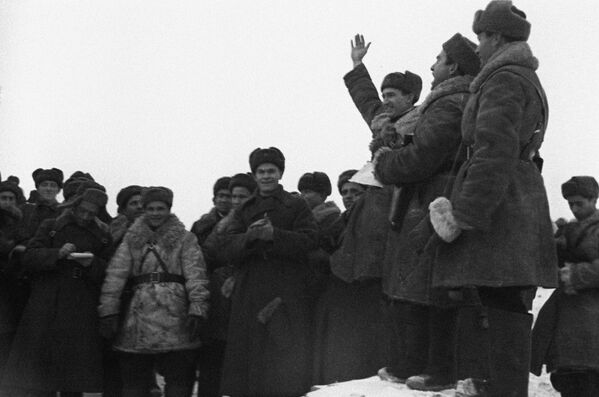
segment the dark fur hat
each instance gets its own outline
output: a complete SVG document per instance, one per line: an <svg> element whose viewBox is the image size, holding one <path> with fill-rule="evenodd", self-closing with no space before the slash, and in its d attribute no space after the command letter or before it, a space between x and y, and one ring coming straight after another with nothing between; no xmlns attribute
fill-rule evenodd
<svg viewBox="0 0 599 397"><path fill-rule="evenodd" d="M476 44L471 41L459 33L458 32L441 46L449 58L456 63L457 63L461 71L467 75L476 76L480 69L480 59L476 53Z"/></svg>
<svg viewBox="0 0 599 397"><path fill-rule="evenodd" d="M300 192L304 190L311 190L322 194L328 197L331 193L331 183L329 178L326 173L315 171L311 173L306 173L300 177L298 184L298 189Z"/></svg>
<svg viewBox="0 0 599 397"><path fill-rule="evenodd" d="M236 187L243 187L247 188L250 192L254 192L257 186L255 180L251 174L247 173L240 173L233 176L229 184L229 190L233 190Z"/></svg>
<svg viewBox="0 0 599 397"><path fill-rule="evenodd" d="M120 190L116 198L119 213L124 209L131 198L136 195L141 195L143 187L136 185L130 185Z"/></svg>
<svg viewBox="0 0 599 397"><path fill-rule="evenodd" d="M94 178L89 173L85 173L81 171L75 171L64 183L63 195L66 200L70 200L77 192L77 190L82 183L86 181L94 181Z"/></svg>
<svg viewBox="0 0 599 397"><path fill-rule="evenodd" d="M173 200L173 192L169 188L163 187L148 187L142 189L142 200L144 208L150 203L156 201L160 201L166 203L169 208L173 207L172 206Z"/></svg>
<svg viewBox="0 0 599 397"><path fill-rule="evenodd" d="M341 190L343 185L349 181L358 171L359 170L352 169L344 171L338 177L337 185L339 193L341 194Z"/></svg>
<svg viewBox="0 0 599 397"><path fill-rule="evenodd" d="M18 202L20 198L23 194L22 191L19 186L15 183L7 179L7 180L0 182L0 192L12 192L15 196L15 200Z"/></svg>
<svg viewBox="0 0 599 397"><path fill-rule="evenodd" d="M499 33L510 38L521 41L527 41L530 35L531 25L526 19L526 14L514 6L511 0L493 0L487 6L485 10L479 10L475 13L473 25L473 32L478 35L483 32Z"/></svg>
<svg viewBox="0 0 599 397"><path fill-rule="evenodd" d="M599 186L597 182L594 177L588 176L575 176L566 182L561 186L562 196L566 199L569 197L578 195L590 199L597 198L599 195Z"/></svg>
<svg viewBox="0 0 599 397"><path fill-rule="evenodd" d="M100 208L103 208L107 204L108 198L105 192L99 189L93 188L87 188L82 194L78 196L78 203L83 201L88 202L94 204Z"/></svg>
<svg viewBox="0 0 599 397"><path fill-rule="evenodd" d="M408 94L410 93L414 94L414 104L418 101L422 88L422 81L419 75L418 75L406 70L405 73L395 72L388 74L384 79L381 85L381 91L387 88L392 88L397 89L403 92Z"/></svg>
<svg viewBox="0 0 599 397"><path fill-rule="evenodd" d="M260 148L255 149L250 155L249 158L250 168L253 174L256 170L261 164L267 163L271 163L278 167L283 174L285 167L285 158L282 152L278 148L274 147L264 149Z"/></svg>
<svg viewBox="0 0 599 397"><path fill-rule="evenodd" d="M50 169L46 169L38 168L32 174L32 176L37 189L41 183L45 181L55 181L61 189L63 185L63 173L60 169L54 168Z"/></svg>
<svg viewBox="0 0 599 397"><path fill-rule="evenodd" d="M220 190L230 190L229 186L230 180L231 182L231 177L226 176L218 179L213 186L213 197L215 197Z"/></svg>

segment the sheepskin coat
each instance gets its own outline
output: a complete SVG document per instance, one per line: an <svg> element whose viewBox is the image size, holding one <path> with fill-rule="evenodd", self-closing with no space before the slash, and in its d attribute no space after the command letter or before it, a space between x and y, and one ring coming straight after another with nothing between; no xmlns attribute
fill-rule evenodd
<svg viewBox="0 0 599 397"><path fill-rule="evenodd" d="M453 215L464 230L453 243L435 243L436 252L433 285L445 287L476 286L502 287L513 286L534 286L555 287L557 260L547 197L542 177L536 165L529 159L527 146L531 143L534 133L548 118L541 99L545 96L535 71L539 65L526 42L513 42L505 45L490 58L470 86L471 95L464 111L462 122L462 136L469 153L468 159L459 170L450 199L453 205ZM539 141L534 149L541 147Z"/></svg>
<svg viewBox="0 0 599 397"><path fill-rule="evenodd" d="M102 341L98 331L97 303L100 289L107 263L113 251L108 227L97 219L89 225L82 226L77 223L72 210L67 209L56 219L47 219L42 223L23 256L23 263L32 278L30 297L18 327L4 377L3 386L9 388L27 388L43 391L75 391L100 392L103 386ZM84 268L78 262L65 258L59 259L59 250L67 243L73 243L79 252L90 252L95 254L90 266Z"/></svg>
<svg viewBox="0 0 599 397"><path fill-rule="evenodd" d="M375 166L376 175L382 183L410 189L413 193L405 198L409 202L398 205L407 207L406 215L399 231L389 232L389 236L393 241L388 243L383 262L383 289L386 295L394 299L401 299L419 303L430 303L432 260L430 256L417 254L409 235L417 225L425 220L430 202L442 194L447 184L451 182L453 165L461 142L461 120L463 111L469 96L469 86L474 77L468 76L457 76L444 81L434 88L418 109L420 116L415 127L412 143L390 152L382 153Z"/></svg>
<svg viewBox="0 0 599 397"><path fill-rule="evenodd" d="M149 251L152 243L156 251L165 264L169 273L181 275L185 278L185 285L175 282L145 283L135 286L131 300L121 315L123 319L113 347L117 350L136 353L158 353L179 350L193 349L201 345L200 340L193 340L186 326L188 315L206 316L207 310L208 284L203 257L195 235L185 230L184 226L174 214L170 214L165 222L155 230L151 229L143 215L137 219L129 229L108 267L100 299L99 313L101 317L118 314L121 308L121 296L126 283L129 278L144 274L163 271L155 254Z"/></svg>
<svg viewBox="0 0 599 397"><path fill-rule="evenodd" d="M242 396L282 397L303 395L310 387L309 361L310 357L311 317L307 288L311 275L306 254L317 247L317 224L305 201L288 193L279 187L278 191L267 197L256 194L247 200L235 214L228 238L227 248L239 269L232 297L232 306L221 390L222 394L235 397ZM273 241L247 241L246 231L253 222L263 218L266 213L274 228Z"/></svg>
<svg viewBox="0 0 599 397"><path fill-rule="evenodd" d="M558 369L581 368L599 371L599 210L583 221L572 221L565 226L563 233L566 243L565 249L560 251L560 260L569 263L572 272L571 285L577 293L565 294L562 286L556 290L542 308L533 329L532 372L540 376L543 363L547 365L548 372Z"/></svg>

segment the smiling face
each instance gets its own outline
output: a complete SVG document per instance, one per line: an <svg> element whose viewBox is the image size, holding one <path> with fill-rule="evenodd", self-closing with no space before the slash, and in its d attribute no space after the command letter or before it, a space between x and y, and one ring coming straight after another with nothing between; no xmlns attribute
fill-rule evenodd
<svg viewBox="0 0 599 397"><path fill-rule="evenodd" d="M48 202L56 202L56 197L60 191L60 187L55 181L47 180L43 181L38 185L37 190L39 194L41 199Z"/></svg>
<svg viewBox="0 0 599 397"><path fill-rule="evenodd" d="M280 169L274 164L270 163L263 163L257 167L254 176L258 186L258 190L260 194L266 196L270 195L276 191L279 186L279 182L282 177L282 173Z"/></svg>
<svg viewBox="0 0 599 397"><path fill-rule="evenodd" d="M167 219L170 214L170 209L167 204L161 201L155 201L148 203L145 207L145 217L146 221L151 228L157 228L163 224Z"/></svg>
<svg viewBox="0 0 599 397"><path fill-rule="evenodd" d="M394 88L387 87L382 90L382 95L385 112L389 113L391 118L399 117L401 115L411 108L413 104L414 95L410 93L405 95L401 90Z"/></svg>

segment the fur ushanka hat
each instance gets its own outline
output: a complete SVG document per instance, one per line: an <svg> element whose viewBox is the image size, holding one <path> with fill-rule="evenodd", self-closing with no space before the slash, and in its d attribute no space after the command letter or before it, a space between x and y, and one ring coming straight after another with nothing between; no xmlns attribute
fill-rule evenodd
<svg viewBox="0 0 599 397"><path fill-rule="evenodd" d="M318 193L322 194L327 197L331 194L332 191L330 179L326 173L316 171L311 173L306 173L300 177L297 188L300 192L304 190L311 190Z"/></svg>
<svg viewBox="0 0 599 397"><path fill-rule="evenodd" d="M561 186L562 196L566 199L570 197L578 195L590 199L597 198L599 195L599 186L597 182L594 177L588 176L575 176L566 182Z"/></svg>
<svg viewBox="0 0 599 397"><path fill-rule="evenodd" d="M459 33L458 32L441 46L445 52L453 61L457 63L461 71L467 75L476 76L480 69L480 59L476 53L476 44L463 36Z"/></svg>
<svg viewBox="0 0 599 397"><path fill-rule="evenodd" d="M526 14L514 6L511 0L493 0L487 6L485 10L479 10L475 13L473 25L473 32L478 35L483 32L499 33L505 36L521 41L527 41L529 37L531 29L531 25L526 19Z"/></svg>
<svg viewBox="0 0 599 397"><path fill-rule="evenodd" d="M278 167L282 174L285 168L285 158L282 152L278 148L274 147L264 149L260 148L255 149L250 155L249 160L251 172L255 173L256 169L262 164L267 163L273 164Z"/></svg>
<svg viewBox="0 0 599 397"><path fill-rule="evenodd" d="M381 87L381 91L387 88L392 88L397 89L405 93L410 93L414 94L414 104L418 101L422 88L422 81L419 75L418 75L406 70L405 73L395 72L388 74L383 80Z"/></svg>

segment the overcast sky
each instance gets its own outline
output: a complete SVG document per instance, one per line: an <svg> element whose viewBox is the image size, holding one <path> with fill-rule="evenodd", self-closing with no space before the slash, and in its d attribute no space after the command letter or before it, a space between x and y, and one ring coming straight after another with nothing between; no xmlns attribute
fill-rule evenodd
<svg viewBox="0 0 599 397"><path fill-rule="evenodd" d="M106 187L110 196L109 211L114 214L116 192L129 184L165 185L175 190L174 211L188 225L211 208L212 184L219 177L249 170L248 155L256 147L278 146L288 159L282 184L289 190L295 190L301 173L314 170L327 172L335 185L338 174L345 169L361 167L368 159L369 130L352 103L341 77L351 69L350 39L359 31L372 43L365 62L378 88L385 73L407 70L420 74L424 82L422 101L430 88L430 68L444 41L458 31L475 41L471 28L474 11L485 7L488 1L349 1L245 1L63 0L41 1L14 0L0 2L0 169L3 179L12 174L19 176L26 192L33 188L31 173L35 168L59 167L68 175L78 169L89 172ZM545 159L545 177L553 217L572 216L560 194L560 185L572 175L599 175L596 98L599 82L597 76L599 11L595 1L549 2L538 1L516 1L533 25L529 43L540 62L539 75L549 98L550 111L549 126L542 154ZM332 199L342 206L336 189Z"/></svg>

